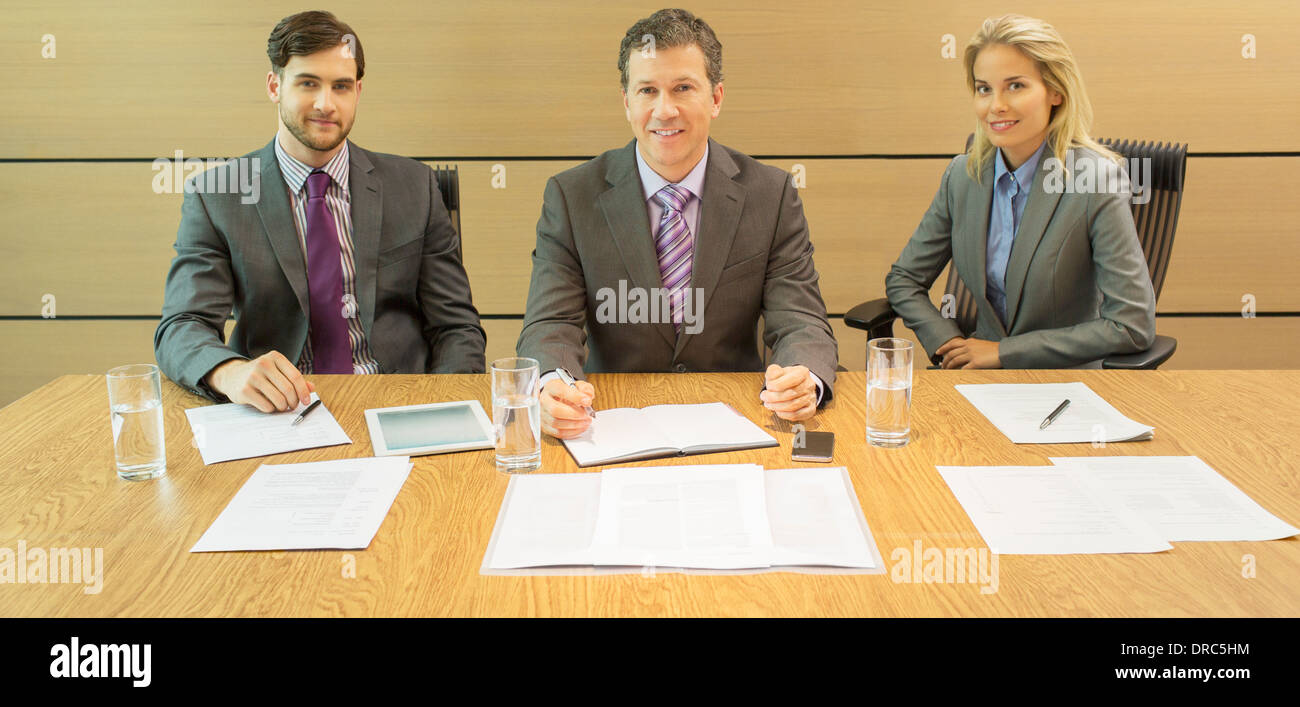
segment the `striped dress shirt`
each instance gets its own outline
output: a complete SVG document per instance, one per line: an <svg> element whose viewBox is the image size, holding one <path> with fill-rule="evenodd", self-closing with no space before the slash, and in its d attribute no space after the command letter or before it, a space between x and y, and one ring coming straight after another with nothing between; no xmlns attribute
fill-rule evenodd
<svg viewBox="0 0 1300 707"><path fill-rule="evenodd" d="M353 374L379 374L379 364L372 355L361 323L356 295L356 273L353 246L353 234L350 205L349 172L349 146L345 139L342 149L320 169L329 174L332 180L325 197L339 240L343 279L344 300L350 311L347 321L353 364ZM306 180L313 169L284 152L277 137L275 141L275 153L289 194L295 227L305 263L307 256L305 234L307 229L306 214ZM305 374L313 373L310 329L308 338L296 367Z"/></svg>

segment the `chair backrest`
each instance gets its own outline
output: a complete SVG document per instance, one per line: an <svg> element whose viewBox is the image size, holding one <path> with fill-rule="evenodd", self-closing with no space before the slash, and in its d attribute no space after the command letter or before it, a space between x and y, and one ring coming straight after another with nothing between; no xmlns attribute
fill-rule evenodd
<svg viewBox="0 0 1300 707"><path fill-rule="evenodd" d="M436 165L432 167L435 174L438 188L453 225L460 239L458 242L463 244L463 234L461 230L460 209L459 196L460 198L458 166L453 165ZM461 255L459 249L457 255Z"/></svg>
<svg viewBox="0 0 1300 707"><path fill-rule="evenodd" d="M1160 296L1168 267L1180 209L1185 177L1187 144L1110 139L1097 140L1125 159L1131 185L1142 185L1146 191L1135 193L1135 197L1147 197L1143 203L1130 203L1137 234L1146 259L1156 298ZM977 319L976 300L954 269L950 268L944 294L954 297L956 321L963 334L969 335L974 331ZM968 151L974 137L973 133L967 138L966 147Z"/></svg>

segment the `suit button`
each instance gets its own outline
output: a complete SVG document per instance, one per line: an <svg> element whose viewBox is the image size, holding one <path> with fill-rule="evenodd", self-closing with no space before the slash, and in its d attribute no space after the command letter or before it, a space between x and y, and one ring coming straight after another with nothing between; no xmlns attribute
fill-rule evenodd
<svg viewBox="0 0 1300 707"><path fill-rule="evenodd" d="M683 373L687 372L687 368L685 364L679 363L675 366L674 370L679 373Z"/></svg>

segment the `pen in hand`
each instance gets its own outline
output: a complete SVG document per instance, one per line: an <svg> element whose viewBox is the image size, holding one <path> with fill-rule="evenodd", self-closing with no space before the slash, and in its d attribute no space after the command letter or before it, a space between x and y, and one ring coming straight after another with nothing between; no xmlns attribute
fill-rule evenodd
<svg viewBox="0 0 1300 707"><path fill-rule="evenodd" d="M302 422L306 416L316 408L321 405L322 399L318 398L313 402L300 413L291 424L290 427L295 426Z"/></svg>
<svg viewBox="0 0 1300 707"><path fill-rule="evenodd" d="M562 381L572 389L577 391L576 381L570 373L563 367L556 368L557 375L561 378ZM590 405L586 405L584 408L587 414L594 420L595 412Z"/></svg>
<svg viewBox="0 0 1300 707"><path fill-rule="evenodd" d="M1039 428L1041 430L1045 429L1055 421L1059 416L1070 404L1070 400L1066 399L1061 403L1044 419Z"/></svg>

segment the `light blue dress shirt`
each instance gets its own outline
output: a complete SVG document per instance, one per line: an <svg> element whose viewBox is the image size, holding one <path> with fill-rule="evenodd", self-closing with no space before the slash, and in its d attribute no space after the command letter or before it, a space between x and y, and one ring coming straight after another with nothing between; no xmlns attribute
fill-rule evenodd
<svg viewBox="0 0 1300 707"><path fill-rule="evenodd" d="M1035 153L1023 164L1013 171L1006 165L1001 149L996 153L994 192L987 237L986 264L986 296L1005 327L1007 325L1005 284L1008 261L1027 201L1036 169L1046 144L1046 139Z"/></svg>

